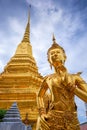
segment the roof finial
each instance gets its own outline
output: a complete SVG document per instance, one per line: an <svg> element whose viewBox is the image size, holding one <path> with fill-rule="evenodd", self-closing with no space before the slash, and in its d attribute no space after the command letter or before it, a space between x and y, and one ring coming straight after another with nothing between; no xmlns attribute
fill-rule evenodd
<svg viewBox="0 0 87 130"><path fill-rule="evenodd" d="M28 14L28 23L30 23L30 11L31 5L29 5Z"/></svg>
<svg viewBox="0 0 87 130"><path fill-rule="evenodd" d="M24 36L22 42L30 42L30 5L29 7L28 17L28 21L25 31Z"/></svg>

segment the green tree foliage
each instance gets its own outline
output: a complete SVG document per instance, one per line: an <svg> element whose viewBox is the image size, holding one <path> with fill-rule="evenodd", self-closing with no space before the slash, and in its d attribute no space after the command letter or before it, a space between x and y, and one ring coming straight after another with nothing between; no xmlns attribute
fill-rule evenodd
<svg viewBox="0 0 87 130"><path fill-rule="evenodd" d="M1 123L2 119L4 116L6 112L6 110L2 109L0 109L0 121Z"/></svg>

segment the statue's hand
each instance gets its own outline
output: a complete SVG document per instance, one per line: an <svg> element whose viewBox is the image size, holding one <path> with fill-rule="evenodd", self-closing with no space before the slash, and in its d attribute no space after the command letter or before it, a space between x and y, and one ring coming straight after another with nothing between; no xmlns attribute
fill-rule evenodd
<svg viewBox="0 0 87 130"><path fill-rule="evenodd" d="M43 129L50 130L49 125L49 123L47 121L48 116L46 114L42 114L41 116L41 120L39 121L41 121L41 125Z"/></svg>
<svg viewBox="0 0 87 130"><path fill-rule="evenodd" d="M48 118L46 114L42 114L41 117L44 121L45 120Z"/></svg>

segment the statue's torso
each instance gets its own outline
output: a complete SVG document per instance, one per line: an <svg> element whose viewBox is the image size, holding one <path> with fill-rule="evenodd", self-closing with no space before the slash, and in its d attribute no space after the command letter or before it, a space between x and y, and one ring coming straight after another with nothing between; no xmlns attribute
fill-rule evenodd
<svg viewBox="0 0 87 130"><path fill-rule="evenodd" d="M66 110L70 111L74 111L75 107L74 98L74 94L70 92L68 88L67 87L69 86L65 86L63 85L64 77L65 76L57 76L55 73L50 79L51 84L50 87L51 92L52 96L52 102L54 103L55 107L55 109L63 111L61 110L65 111ZM69 80L72 80L72 82L75 82L75 79L71 76L73 75L68 75Z"/></svg>
<svg viewBox="0 0 87 130"><path fill-rule="evenodd" d="M50 130L54 129L55 130L79 130L79 123L77 117L76 106L74 102L74 93L69 93L71 92L67 89L65 88L68 86L64 86L62 83L64 79L63 75L62 77L61 75L60 77L54 74L54 76L53 74L50 78L50 88L52 96L52 100L49 106L48 117L47 122L48 120L49 125L51 125L51 126ZM72 79L72 82L75 82L75 80L76 79L72 78L72 75L68 75L68 77L71 81Z"/></svg>

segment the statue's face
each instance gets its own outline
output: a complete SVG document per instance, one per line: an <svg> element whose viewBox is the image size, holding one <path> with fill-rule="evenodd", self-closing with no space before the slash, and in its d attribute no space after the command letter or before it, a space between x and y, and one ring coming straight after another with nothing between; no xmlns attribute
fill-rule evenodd
<svg viewBox="0 0 87 130"><path fill-rule="evenodd" d="M59 66L64 64L65 60L65 55L63 51L61 50L63 49L55 48L57 49L53 49L49 51L48 56L49 62L54 66Z"/></svg>

